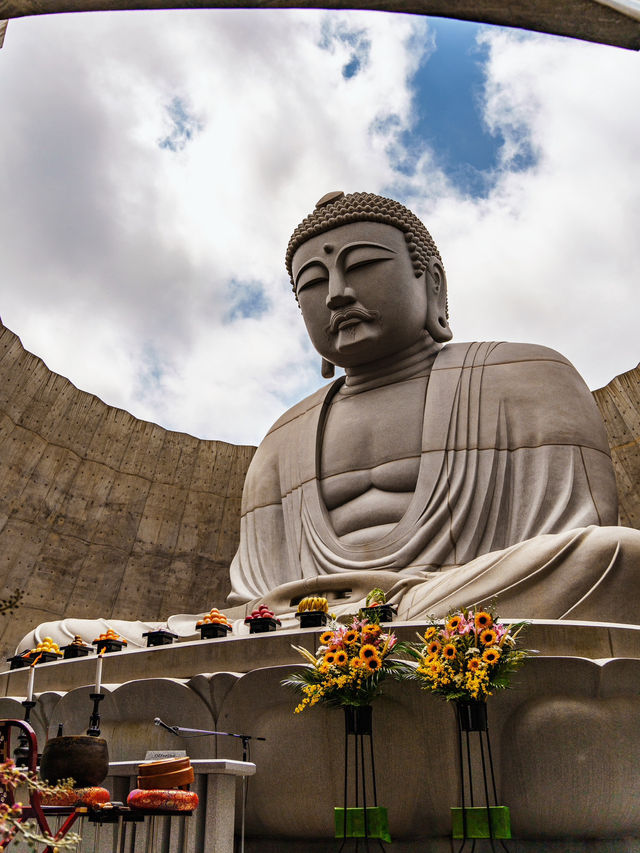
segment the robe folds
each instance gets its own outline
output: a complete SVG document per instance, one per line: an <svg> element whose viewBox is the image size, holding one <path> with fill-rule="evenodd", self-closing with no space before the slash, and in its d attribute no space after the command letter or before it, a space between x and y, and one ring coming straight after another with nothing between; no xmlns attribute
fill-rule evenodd
<svg viewBox="0 0 640 853"><path fill-rule="evenodd" d="M597 618L610 621L635 621L616 617L634 573L640 559L640 532L617 527L617 492L605 430L589 389L570 363L557 352L537 345L505 343L467 343L444 345L433 363L425 401L419 472L413 497L403 517L387 534L363 544L344 544L334 532L321 496L319 463L326 415L343 377L295 406L276 422L260 445L250 467L244 489L239 550L231 566L231 605L263 600L283 613L305 594L328 593L336 612L354 607L373 586L382 586L399 607L399 617L410 618L494 599L506 604L511 614L544 618Z"/></svg>

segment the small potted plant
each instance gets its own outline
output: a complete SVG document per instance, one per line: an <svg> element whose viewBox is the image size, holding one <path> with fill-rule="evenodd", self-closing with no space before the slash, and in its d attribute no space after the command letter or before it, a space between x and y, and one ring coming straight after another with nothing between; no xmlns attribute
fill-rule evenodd
<svg viewBox="0 0 640 853"><path fill-rule="evenodd" d="M365 607L361 609L359 615L363 618L371 622L380 623L392 622L394 615L397 611L397 607L386 602L386 595L382 589L378 588L374 588L366 597Z"/></svg>

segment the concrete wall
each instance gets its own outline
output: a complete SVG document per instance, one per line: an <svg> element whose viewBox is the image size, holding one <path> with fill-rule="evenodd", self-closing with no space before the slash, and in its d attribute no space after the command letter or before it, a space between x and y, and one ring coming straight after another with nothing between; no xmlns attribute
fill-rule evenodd
<svg viewBox="0 0 640 853"><path fill-rule="evenodd" d="M140 420L80 390L63 377L51 372L41 359L25 351L17 336L0 324L0 598L21 586L27 594L16 616L0 618L0 654L7 653L28 630L41 622L71 615L79 617L116 616L137 619L161 619L173 613L198 611L223 602L229 590L228 567L238 545L241 487L255 448L202 440Z"/></svg>
<svg viewBox="0 0 640 853"><path fill-rule="evenodd" d="M615 378L606 386L593 392L594 396L605 422L618 486L620 524L630 527L640 528L640 366Z"/></svg>

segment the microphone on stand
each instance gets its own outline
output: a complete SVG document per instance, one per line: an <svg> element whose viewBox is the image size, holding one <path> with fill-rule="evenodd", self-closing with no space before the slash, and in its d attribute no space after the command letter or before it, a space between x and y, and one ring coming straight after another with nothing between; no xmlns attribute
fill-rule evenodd
<svg viewBox="0 0 640 853"><path fill-rule="evenodd" d="M177 726L170 726L165 723L157 716L154 720L154 725L163 728L173 734L178 735Z"/></svg>

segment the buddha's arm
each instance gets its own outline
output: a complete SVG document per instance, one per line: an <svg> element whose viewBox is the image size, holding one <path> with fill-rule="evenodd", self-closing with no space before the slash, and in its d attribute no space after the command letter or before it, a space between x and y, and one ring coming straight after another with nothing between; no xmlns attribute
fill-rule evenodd
<svg viewBox="0 0 640 853"><path fill-rule="evenodd" d="M569 361L554 350L535 345L506 343L496 347L492 355L500 395L506 439L512 454L512 466L516 481L528 494L528 503L539 497L542 514L560 514L551 528L564 529L594 523L604 525L617 524L617 491L604 424L587 385ZM554 459L565 459L561 470L555 470ZM547 459L549 470L541 470L541 462ZM548 449L546 456L534 451Z"/></svg>

